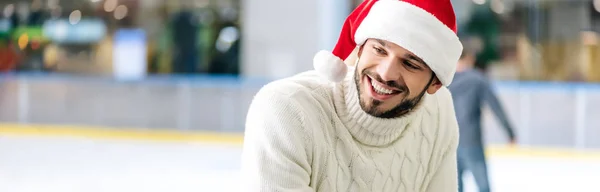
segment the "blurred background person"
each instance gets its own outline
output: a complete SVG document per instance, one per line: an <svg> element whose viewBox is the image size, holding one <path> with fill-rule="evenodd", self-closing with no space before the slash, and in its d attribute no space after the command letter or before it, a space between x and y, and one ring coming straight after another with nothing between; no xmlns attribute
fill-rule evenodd
<svg viewBox="0 0 600 192"><path fill-rule="evenodd" d="M484 144L482 130L482 109L484 104L488 104L493 112L501 123L509 138L511 144L515 144L515 135L510 123L487 77L481 71L474 68L476 62L477 46L477 38L466 38L470 40L463 43L464 48L458 63L457 70L452 83L449 88L452 94L460 132L460 138L458 152L458 165L459 191L463 192L463 174L467 171L471 172L479 189L480 192L490 192L490 186L484 149Z"/></svg>

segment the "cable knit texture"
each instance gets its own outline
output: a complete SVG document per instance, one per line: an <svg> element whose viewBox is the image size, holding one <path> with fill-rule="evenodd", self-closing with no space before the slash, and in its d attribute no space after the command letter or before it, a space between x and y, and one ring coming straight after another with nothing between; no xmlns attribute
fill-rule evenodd
<svg viewBox="0 0 600 192"><path fill-rule="evenodd" d="M354 69L349 72L343 82L335 84L319 78L316 72L311 71L271 83L262 88L255 97L248 112L242 160L242 173L245 191L278 192L296 191L301 192L317 191L326 192L345 191L376 192L444 192L457 191L456 152L458 137L458 128L450 94L445 87L433 95L426 94L422 104L404 117L392 119L383 119L370 116L361 109L355 84L353 79Z"/></svg>

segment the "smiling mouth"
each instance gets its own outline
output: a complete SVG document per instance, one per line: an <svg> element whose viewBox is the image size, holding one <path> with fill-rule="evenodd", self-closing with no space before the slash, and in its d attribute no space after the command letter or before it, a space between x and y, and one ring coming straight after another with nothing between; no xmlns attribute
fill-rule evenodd
<svg viewBox="0 0 600 192"><path fill-rule="evenodd" d="M386 88L377 81L371 78L370 76L366 75L367 81L368 79L368 84L370 84L370 90L371 94L375 99L380 100L385 100L395 95L402 93L402 91L394 90Z"/></svg>
<svg viewBox="0 0 600 192"><path fill-rule="evenodd" d="M393 90L387 89L381 86L371 79L371 84L376 93L381 94L388 94L388 95L392 94L399 93L399 91L395 91Z"/></svg>

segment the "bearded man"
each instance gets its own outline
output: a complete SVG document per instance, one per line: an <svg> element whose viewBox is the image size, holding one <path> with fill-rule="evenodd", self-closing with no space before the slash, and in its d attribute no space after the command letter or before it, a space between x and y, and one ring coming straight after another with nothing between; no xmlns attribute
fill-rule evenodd
<svg viewBox="0 0 600 192"><path fill-rule="evenodd" d="M463 46L456 35L456 20L450 0L366 0L348 16L333 52L323 51L316 54L313 63L316 69L270 83L257 93L248 111L243 149L242 162L243 189L249 191L303 191L368 191L377 192L398 191L457 192L457 160L458 128L452 98L447 88L453 78Z"/></svg>

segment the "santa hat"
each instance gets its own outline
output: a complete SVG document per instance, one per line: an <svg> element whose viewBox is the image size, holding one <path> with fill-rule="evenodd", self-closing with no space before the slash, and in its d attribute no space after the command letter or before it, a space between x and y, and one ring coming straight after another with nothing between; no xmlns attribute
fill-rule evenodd
<svg viewBox="0 0 600 192"><path fill-rule="evenodd" d="M410 51L423 60L430 67L442 84L446 86L451 83L456 69L456 64L461 54L463 48L457 34L455 14L450 0L365 0L349 15L344 24L338 41L332 52L326 51L321 51L315 55L313 63L316 71L331 81L340 82L347 73L347 65L343 62L352 52L358 46L362 45L369 38L385 40L396 44Z"/></svg>

